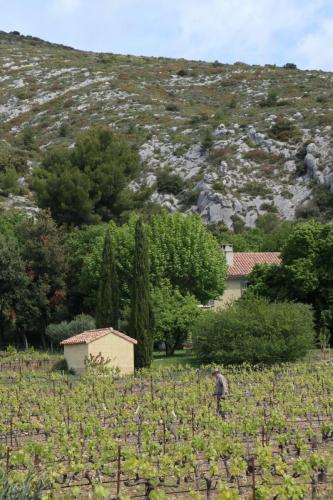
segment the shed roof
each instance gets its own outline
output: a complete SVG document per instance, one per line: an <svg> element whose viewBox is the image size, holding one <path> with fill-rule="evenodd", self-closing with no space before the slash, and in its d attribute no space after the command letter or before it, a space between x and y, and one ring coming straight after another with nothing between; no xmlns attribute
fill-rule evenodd
<svg viewBox="0 0 333 500"><path fill-rule="evenodd" d="M102 329L98 329L85 331L79 334L62 341L60 345L69 345L84 344L88 344L97 340L109 334L115 335L133 344L137 344L137 340L134 339L119 331L115 330L112 328L104 328Z"/></svg>
<svg viewBox="0 0 333 500"><path fill-rule="evenodd" d="M249 275L253 269L256 264L266 264L281 265L281 256L280 252L253 252L249 253L243 252L233 252L233 265L229 267L228 273L228 277L241 277Z"/></svg>

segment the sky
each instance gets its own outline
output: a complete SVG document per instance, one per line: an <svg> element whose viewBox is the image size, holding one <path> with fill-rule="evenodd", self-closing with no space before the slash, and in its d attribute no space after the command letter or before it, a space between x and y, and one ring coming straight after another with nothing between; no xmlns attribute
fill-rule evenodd
<svg viewBox="0 0 333 500"><path fill-rule="evenodd" d="M36 36L53 42L62 43L79 49L137 55L160 56L212 61L217 60L226 63L240 61L250 64L273 64L282 65L288 62L296 63L301 69L319 69L333 71L333 0L0 0L0 29L5 31L18 30L23 34Z"/></svg>

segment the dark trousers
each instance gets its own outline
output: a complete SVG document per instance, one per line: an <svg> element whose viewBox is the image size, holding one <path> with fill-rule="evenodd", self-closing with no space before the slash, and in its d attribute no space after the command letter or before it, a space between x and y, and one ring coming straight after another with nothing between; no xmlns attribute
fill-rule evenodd
<svg viewBox="0 0 333 500"><path fill-rule="evenodd" d="M225 398L223 395L218 395L216 396L217 404L216 411L217 415L218 415L224 418L225 417L225 413L223 407L223 402Z"/></svg>

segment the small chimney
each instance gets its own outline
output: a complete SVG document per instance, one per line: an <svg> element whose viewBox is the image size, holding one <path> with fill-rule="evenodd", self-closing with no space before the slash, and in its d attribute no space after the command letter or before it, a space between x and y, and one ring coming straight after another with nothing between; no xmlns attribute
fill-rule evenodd
<svg viewBox="0 0 333 500"><path fill-rule="evenodd" d="M229 267L233 266L233 248L231 245L225 244L221 246L224 252L227 264Z"/></svg>

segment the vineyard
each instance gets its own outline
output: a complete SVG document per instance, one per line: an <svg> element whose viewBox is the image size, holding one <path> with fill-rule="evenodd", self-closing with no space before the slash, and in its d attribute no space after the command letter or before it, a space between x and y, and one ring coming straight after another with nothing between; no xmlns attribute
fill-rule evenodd
<svg viewBox="0 0 333 500"><path fill-rule="evenodd" d="M324 361L255 369L247 366L224 369L230 383L230 396L224 404L225 418L216 415L216 402L213 396L214 382L209 369L173 368L143 372L134 377L120 378L101 373L91 372L80 378L43 370L34 371L27 366L2 368L0 375L0 465L2 481L9 485L28 484L38 492L36 498L50 499L54 498L161 499L290 499L333 498L333 364Z"/></svg>

